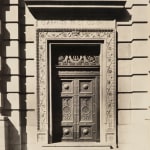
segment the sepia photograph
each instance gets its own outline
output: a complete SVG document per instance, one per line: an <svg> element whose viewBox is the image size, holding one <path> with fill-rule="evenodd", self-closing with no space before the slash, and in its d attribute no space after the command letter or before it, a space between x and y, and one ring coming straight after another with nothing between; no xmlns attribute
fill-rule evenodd
<svg viewBox="0 0 150 150"><path fill-rule="evenodd" d="M0 150L150 150L150 0L0 0Z"/></svg>

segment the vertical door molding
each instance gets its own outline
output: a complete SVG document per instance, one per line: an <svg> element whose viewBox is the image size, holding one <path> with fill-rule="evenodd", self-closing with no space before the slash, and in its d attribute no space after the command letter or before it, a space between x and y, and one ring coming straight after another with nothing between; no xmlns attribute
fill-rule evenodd
<svg viewBox="0 0 150 150"><path fill-rule="evenodd" d="M99 41L104 44L102 44L102 70L100 74L102 83L100 85L100 89L103 89L100 91L101 97L100 115L101 119L100 128L102 128L102 135L100 135L101 140L100 143L104 145L105 144L109 144L114 146L116 142L116 32L114 28L110 29L56 29L38 29L37 32L37 118L38 116L37 131L38 129L37 136L38 142L48 144L49 128L49 109L48 105L49 93L48 94L49 89L49 85L48 81L49 77L49 72L48 65L49 67L48 54L48 47L49 41L81 40L92 40Z"/></svg>

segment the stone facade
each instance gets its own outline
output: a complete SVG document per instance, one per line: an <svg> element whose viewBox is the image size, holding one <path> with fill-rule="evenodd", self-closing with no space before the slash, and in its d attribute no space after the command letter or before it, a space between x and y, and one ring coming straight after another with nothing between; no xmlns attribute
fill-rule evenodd
<svg viewBox="0 0 150 150"><path fill-rule="evenodd" d="M150 136L150 90L149 86L150 78L150 58L149 60L150 54L149 50L150 44L150 4L148 0L126 0L124 4L122 4L123 0L113 3L113 0L109 1L107 5L101 4L88 6L90 10L91 8L98 9L85 17L85 13L82 14L69 16L67 13L63 16L59 14L54 14L55 11L47 11L46 6L44 9L33 9L39 6L37 1L33 6L28 2L31 0L26 0L26 4L23 0L1 0L0 3L0 56L0 97L0 135L2 140L0 140L0 150L31 150L36 149L43 150L64 149L95 149L104 150L113 148L117 150L149 150L150 148L149 140ZM115 102L115 106L110 110L115 110L112 114L114 123L116 121L115 127L106 138L104 135L103 139L107 138L114 142L105 142L100 145L94 143L87 148L80 145L73 144L68 147L68 143L62 147L48 143L48 139L47 130L49 130L48 121L44 119L44 123L46 131L40 130L39 125L43 125L39 118L41 116L49 117L47 108L42 108L42 105L38 98L42 93L38 92L40 88L44 88L43 83L39 85L39 74L42 69L46 69L47 66L38 67L42 65L42 60L48 58L45 55L40 62L38 53L42 47L47 45L40 44L47 39L53 39L84 38L84 32L86 32L93 35L93 37L87 34L87 38L92 39L92 38L104 40L104 41L110 38L106 36L102 37L104 33L114 32L115 37L113 39L112 47L110 46L114 51L111 57L116 67L112 66L113 76L117 80L111 80L115 86L115 87L112 91L114 97L112 98ZM69 35L62 35L65 31ZM45 97L46 95L48 89L45 89ZM105 7L106 7L104 11L100 11ZM44 81L40 80L42 82L46 81L46 76ZM57 36L55 31L57 31Z"/></svg>

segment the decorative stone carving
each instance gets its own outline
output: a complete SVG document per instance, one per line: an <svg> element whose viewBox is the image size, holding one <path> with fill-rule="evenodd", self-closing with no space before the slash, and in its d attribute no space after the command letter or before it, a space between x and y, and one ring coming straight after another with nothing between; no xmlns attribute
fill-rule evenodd
<svg viewBox="0 0 150 150"><path fill-rule="evenodd" d="M83 56L79 55L81 56L77 55L72 56L68 55L64 55L66 56L59 56L58 59L58 65L63 66L80 66L78 65L83 66L94 66L99 65L98 56Z"/></svg>
<svg viewBox="0 0 150 150"><path fill-rule="evenodd" d="M62 31L63 30L43 29L39 29L37 32L37 40L38 44L37 55L37 97L38 103L37 101L38 110L37 108L38 114L38 130L41 131L47 131L48 129L48 115L47 102L48 98L47 91L48 84L47 80L48 76L47 71L48 66L47 55L47 44L48 40L96 40L103 41L105 49L102 50L106 51L106 87L105 117L105 127L106 133L115 134L115 121L116 97L115 99L116 91L116 71L115 73L116 67L115 36L115 32L113 29L99 30L85 30L79 29L81 30L66 29ZM61 59L59 59L61 66L65 59L67 59L72 62L76 63L79 61L84 60L88 61L89 64L94 63L92 62L97 63L95 57L91 58L86 58L82 56L75 57L71 57L65 56L65 58Z"/></svg>

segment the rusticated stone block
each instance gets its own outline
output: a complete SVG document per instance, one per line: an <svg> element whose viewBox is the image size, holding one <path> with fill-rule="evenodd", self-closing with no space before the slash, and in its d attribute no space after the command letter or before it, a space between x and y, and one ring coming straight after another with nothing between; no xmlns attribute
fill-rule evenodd
<svg viewBox="0 0 150 150"><path fill-rule="evenodd" d="M131 123L131 111L129 110L119 110L118 113L118 121L119 125L127 125Z"/></svg>
<svg viewBox="0 0 150 150"><path fill-rule="evenodd" d="M19 76L11 76L10 79L11 80L7 82L7 91L10 92L19 92Z"/></svg>
<svg viewBox="0 0 150 150"><path fill-rule="evenodd" d="M141 7L137 6L134 6L131 11L132 15L132 20L133 22L140 21L138 22L142 21L140 22L144 21L148 21L148 7L146 6L139 6ZM141 12L143 13L138 13Z"/></svg>
<svg viewBox="0 0 150 150"><path fill-rule="evenodd" d="M140 40L142 41L139 40L137 41L133 41L132 46L131 44L132 48L132 57L141 56L139 57L144 56L145 56L149 55L148 42L149 41Z"/></svg>
<svg viewBox="0 0 150 150"><path fill-rule="evenodd" d="M17 41L10 41L9 44L9 46L6 46L6 57L19 57L19 42Z"/></svg>
<svg viewBox="0 0 150 150"><path fill-rule="evenodd" d="M118 63L118 75L131 75L131 60L119 60Z"/></svg>
<svg viewBox="0 0 150 150"><path fill-rule="evenodd" d="M4 39L9 39L7 40L12 39L18 40L19 38L18 25L18 23L6 23L6 28L8 32L7 34L4 34Z"/></svg>
<svg viewBox="0 0 150 150"><path fill-rule="evenodd" d="M131 90L131 77L118 77L118 92L131 92L132 88Z"/></svg>
<svg viewBox="0 0 150 150"><path fill-rule="evenodd" d="M130 93L126 94L118 94L118 108L121 109L127 109L131 108L131 102L132 94Z"/></svg>
<svg viewBox="0 0 150 150"><path fill-rule="evenodd" d="M119 43L121 41L127 41L125 42L130 41L132 40L132 27L130 26L118 26L117 29L118 35L118 39Z"/></svg>
<svg viewBox="0 0 150 150"><path fill-rule="evenodd" d="M8 21L13 22L18 22L19 20L18 10L18 6L9 6L9 11L6 11L6 17L5 15L6 19L6 22L10 22Z"/></svg>
<svg viewBox="0 0 150 150"><path fill-rule="evenodd" d="M36 72L36 64L34 60L27 60L26 63L26 75L31 75L35 76Z"/></svg>
<svg viewBox="0 0 150 150"><path fill-rule="evenodd" d="M118 43L118 58L131 58L131 43Z"/></svg>
<svg viewBox="0 0 150 150"><path fill-rule="evenodd" d="M10 74L17 74L18 76L19 72L19 59L17 58L7 58L6 61L7 65L10 70Z"/></svg>

